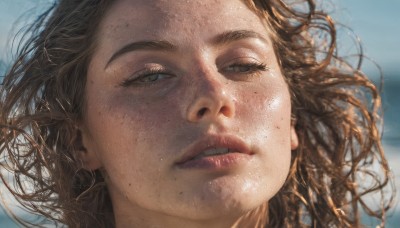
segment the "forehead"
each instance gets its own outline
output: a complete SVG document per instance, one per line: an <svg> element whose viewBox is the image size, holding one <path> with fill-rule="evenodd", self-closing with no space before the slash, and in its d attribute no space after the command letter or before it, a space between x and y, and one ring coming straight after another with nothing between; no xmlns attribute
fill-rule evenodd
<svg viewBox="0 0 400 228"><path fill-rule="evenodd" d="M232 30L253 30L265 33L264 25L256 14L248 8L244 2L240 0L204 0L200 1L186 0L118 0L110 9L105 16L101 24L99 33L101 38L112 39L114 42L130 40L134 38L139 40L150 38L159 38L182 41L182 37L177 39L176 34L188 36L203 36L202 39L208 39L206 36L220 32Z"/></svg>

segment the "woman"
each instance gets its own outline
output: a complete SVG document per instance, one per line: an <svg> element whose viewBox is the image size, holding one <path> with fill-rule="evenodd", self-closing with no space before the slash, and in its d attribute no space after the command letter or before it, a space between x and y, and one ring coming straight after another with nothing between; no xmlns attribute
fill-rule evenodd
<svg viewBox="0 0 400 228"><path fill-rule="evenodd" d="M13 169L18 185L16 189L7 185L19 201L32 211L72 227L192 227L331 226L348 227L359 226L358 205L368 209L361 196L382 189L388 182L388 166L381 147L377 128L379 97L374 86L358 71L336 56L335 24L329 16L317 10L314 1L287 4L282 1L197 1L129 0L107 1L96 0L78 1L60 0L38 19L29 39L3 83L1 106L1 153L8 158L3 166ZM359 188L357 176L372 159L378 159L384 180L374 180L373 188ZM369 212L384 221L385 204L380 212ZM373 98L372 109L363 98L364 94ZM25 186L20 178L26 178L33 186Z"/></svg>

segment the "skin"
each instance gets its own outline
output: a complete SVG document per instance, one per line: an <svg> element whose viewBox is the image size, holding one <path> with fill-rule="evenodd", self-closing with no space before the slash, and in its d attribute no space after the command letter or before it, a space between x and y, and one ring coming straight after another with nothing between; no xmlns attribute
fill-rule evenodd
<svg viewBox="0 0 400 228"><path fill-rule="evenodd" d="M243 215L265 203L277 193L285 181L290 165L291 149L297 148L297 136L290 124L291 109L289 91L280 70L268 33L260 19L240 0L225 1L207 0L200 1L119 0L110 8L98 31L98 46L89 65L86 90L86 112L80 128L85 149L81 156L86 168L92 170L101 169L106 179L113 205L117 227L230 227ZM210 135L233 135L241 139L251 150L251 158L237 164L220 169L181 168L175 163L193 142ZM115 57L115 53L129 43L149 40L163 40L175 45L172 49L131 50ZM215 39L223 33L244 30L257 33L259 37L247 37L216 45ZM250 63L264 64L266 69L247 70ZM152 74L148 69L162 71L162 74Z"/></svg>

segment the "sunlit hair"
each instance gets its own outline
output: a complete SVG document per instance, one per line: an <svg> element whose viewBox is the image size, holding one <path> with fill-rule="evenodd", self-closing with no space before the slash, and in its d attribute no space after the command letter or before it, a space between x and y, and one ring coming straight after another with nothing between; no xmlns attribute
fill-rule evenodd
<svg viewBox="0 0 400 228"><path fill-rule="evenodd" d="M259 226L276 227L360 227L359 208L363 208L368 214L377 217L384 225L385 213L389 208L392 194L382 195L380 207L375 212L364 200L366 195L377 192L382 193L390 181L388 165L381 145L379 128L380 97L377 89L360 70L360 65L354 66L338 55L335 23L328 15L317 8L314 1L246 0L246 4L264 20L267 29L270 33L283 74L291 92L292 104L292 121L299 138L299 147L292 152L291 168L284 186L272 199L247 215L239 223L245 227L252 218ZM19 50L15 63L6 75L0 95L0 140L1 166L14 173L14 182L10 182L6 175L1 175L3 182L20 203L32 212L73 227L114 227L114 217L108 191L100 170L90 172L84 169L76 154L80 153L76 141L80 139L77 129L77 124L83 116L85 104L84 98L87 69L93 51L96 47L96 33L99 24L113 1L107 0L60 0L37 19L35 23L26 33L29 38ZM369 182L366 187L361 182Z"/></svg>

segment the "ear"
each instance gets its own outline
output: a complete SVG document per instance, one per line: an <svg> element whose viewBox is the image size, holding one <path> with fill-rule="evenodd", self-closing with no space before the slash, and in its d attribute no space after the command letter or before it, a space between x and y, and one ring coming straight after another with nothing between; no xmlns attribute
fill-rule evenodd
<svg viewBox="0 0 400 228"><path fill-rule="evenodd" d="M293 150L297 149L299 143L297 134L293 125L292 124L290 131L291 148L291 150Z"/></svg>
<svg viewBox="0 0 400 228"><path fill-rule="evenodd" d="M82 163L83 168L89 171L93 171L98 169L102 167L102 165L100 160L97 154L92 145L90 138L86 132L81 129L77 129L76 136L74 143L75 153L74 155L76 159Z"/></svg>

